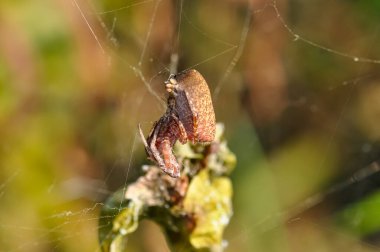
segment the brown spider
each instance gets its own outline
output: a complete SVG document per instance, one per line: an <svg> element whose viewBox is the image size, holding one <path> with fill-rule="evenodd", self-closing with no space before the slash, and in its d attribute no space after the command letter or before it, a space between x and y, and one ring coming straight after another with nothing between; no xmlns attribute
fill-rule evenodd
<svg viewBox="0 0 380 252"><path fill-rule="evenodd" d="M166 83L166 89L169 93L167 104L167 111L154 125L146 140L139 124L139 132L147 153L150 159L157 163L160 168L166 173L175 178L180 176L180 167L172 151L173 146L178 139L183 145L190 139L193 143L198 142L210 142L214 140L215 134L215 116L212 104L210 92L206 82L200 73L195 70L188 70L179 74L170 76Z"/></svg>

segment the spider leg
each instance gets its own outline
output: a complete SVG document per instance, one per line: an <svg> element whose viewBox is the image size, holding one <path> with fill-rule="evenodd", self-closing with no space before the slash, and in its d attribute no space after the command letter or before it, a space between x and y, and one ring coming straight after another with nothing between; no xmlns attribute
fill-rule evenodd
<svg viewBox="0 0 380 252"><path fill-rule="evenodd" d="M173 117L179 128L179 141L183 144L185 144L187 142L188 138L186 130L183 124L179 119L177 116L173 115Z"/></svg>
<svg viewBox="0 0 380 252"><path fill-rule="evenodd" d="M148 135L147 139L152 139L151 138L152 136L158 122L159 121L155 121L153 124L153 125ZM150 140L146 140L148 141Z"/></svg>
<svg viewBox="0 0 380 252"><path fill-rule="evenodd" d="M156 123L153 131L152 132L152 138L150 142L149 148L150 148L152 154L152 158L154 158L154 162L155 160L160 167L161 167L165 166L163 161L160 155L159 151L156 146L157 140L157 136L159 131L161 127L160 122L159 122L157 123Z"/></svg>
<svg viewBox="0 0 380 252"><path fill-rule="evenodd" d="M149 156L153 156L150 154L152 154L150 149L148 145L145 137L141 128L141 126L139 123L138 125L140 137L144 145L145 149Z"/></svg>
<svg viewBox="0 0 380 252"><path fill-rule="evenodd" d="M167 139L166 139L161 142L160 147L161 152L163 156L164 166L162 167L163 171L171 176L171 177L176 178L180 176L180 166L177 161L172 151L172 148L169 140Z"/></svg>

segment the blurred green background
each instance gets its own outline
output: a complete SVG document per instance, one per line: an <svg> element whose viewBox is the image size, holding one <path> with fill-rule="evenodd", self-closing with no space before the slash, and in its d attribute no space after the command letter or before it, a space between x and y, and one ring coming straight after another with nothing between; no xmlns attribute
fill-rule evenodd
<svg viewBox="0 0 380 252"><path fill-rule="evenodd" d="M0 251L99 251L97 237L99 209L106 198L116 190L135 180L142 173L141 165L148 162L137 134L137 126L140 122L146 133L166 109L161 105L165 95L163 82L168 77L171 54L178 52L178 69L195 68L203 74L211 89L217 120L224 123L230 148L237 155L238 165L233 175L234 197L234 215L225 235L229 251L378 251L380 246L380 178L378 162L380 158L380 33L380 1L313 1L290 0L274 1L254 0L192 1L150 0L144 1L98 0L0 1ZM129 239L130 251L169 251L156 224L147 222Z"/></svg>

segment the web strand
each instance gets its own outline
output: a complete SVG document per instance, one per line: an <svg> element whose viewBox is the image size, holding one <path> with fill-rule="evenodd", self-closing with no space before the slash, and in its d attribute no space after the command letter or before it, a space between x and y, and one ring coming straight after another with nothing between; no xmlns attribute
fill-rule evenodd
<svg viewBox="0 0 380 252"><path fill-rule="evenodd" d="M100 41L92 27L84 14L84 13L78 3L77 0L72 0L72 2L76 7L80 13L81 16L83 20L86 24L92 35L96 41L103 54L105 54L105 51Z"/></svg>
<svg viewBox="0 0 380 252"><path fill-rule="evenodd" d="M311 46L322 50L339 56L353 60L354 62L369 63L376 64L380 64L380 59L374 59L357 56L353 56L347 53L336 50L322 45L312 41L298 34L286 23L281 14L277 6L277 1L273 0L272 5L271 5L273 8L276 14L277 18L288 33L292 36L294 41L300 41L305 43Z"/></svg>
<svg viewBox="0 0 380 252"><path fill-rule="evenodd" d="M222 77L215 88L213 96L214 100L217 100L218 96L223 85L227 78L230 74L243 53L244 48L250 28L251 20L252 16L253 6L252 1L249 1L249 6L248 4L247 12L243 26L242 32L241 33L239 45L234 55Z"/></svg>
<svg viewBox="0 0 380 252"><path fill-rule="evenodd" d="M142 52L140 58L139 63L138 61L138 66L141 67L143 61L148 45L152 30L154 22L155 22L156 17L158 9L159 6L162 0L156 0L156 1L151 19L149 24L147 33L144 44Z"/></svg>

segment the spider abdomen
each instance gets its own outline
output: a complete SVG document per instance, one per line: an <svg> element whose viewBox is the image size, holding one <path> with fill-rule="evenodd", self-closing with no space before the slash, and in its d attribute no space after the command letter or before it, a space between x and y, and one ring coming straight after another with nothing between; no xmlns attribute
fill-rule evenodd
<svg viewBox="0 0 380 252"><path fill-rule="evenodd" d="M174 78L177 83L175 101L175 109L178 115L179 119L184 125L189 140L196 142L210 142L214 140L215 134L215 115L212 103L211 95L207 83L203 77L198 71L192 69L183 72L174 76Z"/></svg>

